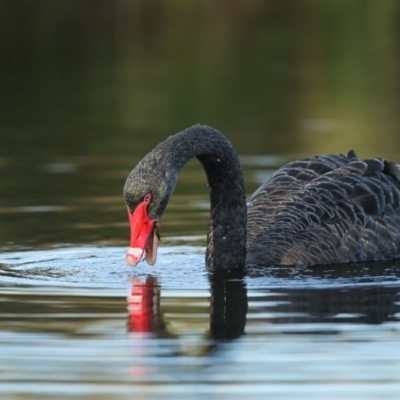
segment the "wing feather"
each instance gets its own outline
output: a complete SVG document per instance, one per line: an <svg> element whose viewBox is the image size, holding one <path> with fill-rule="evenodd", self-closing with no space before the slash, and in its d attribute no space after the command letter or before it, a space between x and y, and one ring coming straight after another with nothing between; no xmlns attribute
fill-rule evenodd
<svg viewBox="0 0 400 400"><path fill-rule="evenodd" d="M400 257L400 165L381 159L372 159L360 160L353 150L346 155L327 155L293 162L286 165L273 174L248 200L248 251L247 262L260 264L318 264L395 258Z"/></svg>

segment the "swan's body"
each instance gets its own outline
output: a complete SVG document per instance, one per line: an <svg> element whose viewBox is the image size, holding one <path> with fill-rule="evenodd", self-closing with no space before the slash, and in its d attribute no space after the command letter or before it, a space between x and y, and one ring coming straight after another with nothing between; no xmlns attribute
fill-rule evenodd
<svg viewBox="0 0 400 400"><path fill-rule="evenodd" d="M230 142L219 132L211 127L196 125L162 142L137 165L126 181L124 194L131 222L131 245L126 260L132 265L137 265L146 249L148 262L152 264L156 259L158 224L174 188L179 171L188 160L196 156L202 164L207 175L211 203L206 260L207 266L219 268L241 268L245 265L307 265L339 263L400 258L400 168L397 164L380 159L360 160L352 151L347 155L326 155L289 163L280 169L249 198L246 205L244 186L239 160ZM142 219L146 221L143 225L145 230L140 229Z"/></svg>

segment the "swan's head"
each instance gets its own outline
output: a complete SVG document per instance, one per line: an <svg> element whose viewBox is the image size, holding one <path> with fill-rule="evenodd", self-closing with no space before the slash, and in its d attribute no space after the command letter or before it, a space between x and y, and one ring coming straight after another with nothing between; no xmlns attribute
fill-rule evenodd
<svg viewBox="0 0 400 400"><path fill-rule="evenodd" d="M174 167L167 164L164 158L154 151L148 154L135 168L128 177L125 184L123 193L128 212L128 217L130 224L130 242L129 249L126 256L126 260L129 265L135 266L144 258L149 265L154 265L157 257L157 250L160 237L159 233L161 217L167 205L176 183L177 173Z"/></svg>

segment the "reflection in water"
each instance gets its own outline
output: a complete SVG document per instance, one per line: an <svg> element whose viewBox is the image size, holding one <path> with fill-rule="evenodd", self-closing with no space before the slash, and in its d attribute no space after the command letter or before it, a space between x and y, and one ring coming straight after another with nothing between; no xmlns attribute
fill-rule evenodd
<svg viewBox="0 0 400 400"><path fill-rule="evenodd" d="M313 289L276 290L272 296L268 296L269 301L274 301L278 302L272 311L277 315L273 318L275 323L313 323L322 322L339 324L342 323L357 323L378 324L387 321L396 321L400 319L395 314L400 312L400 286L390 287L381 286L367 287L356 287ZM259 297L259 301L266 300Z"/></svg>
<svg viewBox="0 0 400 400"><path fill-rule="evenodd" d="M282 332L285 324L314 324L318 323L333 324L381 324L385 322L400 321L400 285L364 284L375 274L381 275L385 265L374 265L375 269L370 269L362 274L361 268L347 269L347 278L359 279L359 284L342 284L337 286L305 287L298 285L292 287L251 290L249 300L246 285L246 277L244 272L217 271L209 275L211 297L209 311L209 337L218 342L225 342L241 337L245 332L246 320L248 312L251 321L247 324L251 327L265 322L282 325ZM179 332L169 333L167 327L171 321L166 321L161 309L168 313L168 306L162 308L161 289L156 277L149 276L144 282L136 278L132 280L132 293L128 298L129 330L136 332L153 332L157 338L179 336ZM333 274L330 268L307 268L297 275L312 277L338 279L337 273ZM307 331L314 333L325 333L320 324L317 331L308 325ZM290 275L289 268L273 273ZM392 269L392 274L397 271Z"/></svg>
<svg viewBox="0 0 400 400"><path fill-rule="evenodd" d="M8 261L0 265L0 351L2 362L0 366L0 398L33 395L43 399L43 386L49 392L49 398L64 398L66 389L77 398L122 399L135 397L189 399L198 391L202 395L225 394L221 398L238 399L255 394L261 399L277 393L296 393L297 398L325 398L327 384L336 389L329 399L357 391L360 399L386 397L368 395L370 384L380 393L393 394L400 383L398 375L400 356L395 350L400 344L400 282L396 264L374 265L363 270L363 266L347 266L347 274L340 276L327 268L291 268L244 273L220 271L208 275L201 264L172 264L179 256L172 254L168 270L167 264L158 268L155 276L146 275L148 268L129 269L116 273L118 264L92 259L93 249L86 254L71 256L66 266L60 266L60 257L49 257L60 252L50 252L46 258L59 261L34 261L29 263L14 254L2 257ZM127 273L138 275L129 282L128 320L124 295ZM70 273L77 274L80 267L79 284L69 282ZM193 280L193 287L183 285L184 280ZM178 274L185 266L187 274ZM105 261L112 258L108 252ZM118 257L124 252L119 248Z"/></svg>
<svg viewBox="0 0 400 400"><path fill-rule="evenodd" d="M132 286L131 294L127 297L128 307L128 330L132 332L158 332L165 329L160 313L160 288L157 282L157 278L149 275L144 282L137 278L133 278L131 282Z"/></svg>
<svg viewBox="0 0 400 400"><path fill-rule="evenodd" d="M237 338L243 334L246 320L247 306L247 293L243 272L219 271L209 275L211 288L210 327L210 334L211 338L220 341L227 341ZM157 337L173 336L166 333L166 328L160 308L160 299L161 289L156 277L148 276L145 281L135 278L131 280L132 285L131 294L127 297L128 307L128 330L132 332L151 332Z"/></svg>
<svg viewBox="0 0 400 400"><path fill-rule="evenodd" d="M307 285L311 282L314 283L318 280L340 285L351 283L355 284L378 283L388 283L391 281L398 284L400 277L400 260L391 260L387 261L374 261L358 263L336 264L302 267L287 267L283 266L273 267L255 267L247 269L247 274L253 278L261 277L259 278L272 277L282 279L288 281L296 280L300 286Z"/></svg>
<svg viewBox="0 0 400 400"><path fill-rule="evenodd" d="M294 267L272 268L268 270L267 276L285 280L293 284L293 287L264 290L265 296L256 297L255 302L269 302L268 311L273 312L272 322L280 324L289 323L365 323L372 324L398 320L400 308L400 287L399 283L400 273L398 262L394 261L376 262L308 267ZM254 269L248 272L252 278L265 278L267 271Z"/></svg>
<svg viewBox="0 0 400 400"><path fill-rule="evenodd" d="M211 288L210 329L210 336L219 341L228 341L240 337L244 332L246 321L246 316L248 308L247 291L244 276L244 272L238 271L216 271L209 276Z"/></svg>

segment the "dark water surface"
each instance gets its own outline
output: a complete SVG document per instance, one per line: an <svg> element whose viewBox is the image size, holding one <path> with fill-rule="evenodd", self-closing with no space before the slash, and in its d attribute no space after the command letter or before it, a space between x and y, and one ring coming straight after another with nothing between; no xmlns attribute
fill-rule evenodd
<svg viewBox="0 0 400 400"><path fill-rule="evenodd" d="M139 1L79 0L5 0L0 3L0 206L0 399L202 399L206 397L221 399L399 399L400 387L400 262L393 262L313 268L284 268L252 269L243 274L209 274L203 263L208 210L206 179L197 161L190 162L181 173L176 191L162 220L162 241L156 266L127 267L124 257L128 242L128 223L121 190L127 175L139 159L165 137L195 123L212 124L227 135L241 156L248 195L285 162L318 153L357 151L361 157L379 156L400 162L399 107L400 68L399 45L400 3L396 0L375 1L231 0L222 2L153 0Z"/></svg>

